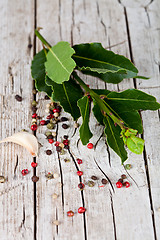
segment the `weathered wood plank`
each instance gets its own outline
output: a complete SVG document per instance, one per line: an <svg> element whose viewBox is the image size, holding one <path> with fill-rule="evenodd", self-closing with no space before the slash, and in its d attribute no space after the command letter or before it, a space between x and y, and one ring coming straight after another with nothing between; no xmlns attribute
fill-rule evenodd
<svg viewBox="0 0 160 240"><path fill-rule="evenodd" d="M155 0L150 2L150 4L145 6L145 8L136 8L138 9L127 8L128 19L130 27L133 55L135 63L140 66L140 70L142 74L145 74L151 77L151 79L147 81L142 81L138 80L137 86L143 90L147 93L151 94L156 97L160 103L160 86L159 82L160 78L159 69L159 64L160 60L159 53L159 48L160 32L159 34L160 22L159 12L160 6L160 2ZM159 184L157 180L159 177L159 149L157 144L159 141L159 111L152 112L148 111L146 112L142 112L143 123L144 127L145 151L144 155L149 186L150 199L150 203L152 212L153 224L155 235L155 239L159 239L160 235L159 226L160 222L159 207ZM135 26L138 26L138 32L134 33ZM143 56L142 52L146 53Z"/></svg>
<svg viewBox="0 0 160 240"><path fill-rule="evenodd" d="M60 155L63 180L63 189L59 190L54 182L47 182L44 178L44 172L50 170L52 163L52 157L47 161L43 162L46 157L44 154L46 144L38 161L39 165L43 167L37 169L42 176L43 180L38 183L38 194L37 198L38 204L38 237L42 240L44 236L53 237L56 239L67 239L71 233L70 239L84 239L85 233L88 239L120 239L154 239L154 236L147 181L144 161L143 156L136 156L130 153L128 162L132 163L133 167L128 174L128 178L131 183L131 189L115 190L115 194L109 184L104 188L99 188L100 180L99 180L94 188L85 187L84 196L85 205L87 209L85 217L85 230L83 217L76 214L71 225L70 220L66 216L67 210L72 209L74 212L82 203L82 199L77 189L78 179L74 163L65 163ZM74 44L82 42L91 42L98 41L103 43L104 47L109 47L119 53L130 57L129 40L126 23L126 19L123 6L116 1L101 1L99 2L86 0L88 1L57 1L44 3L39 0L37 11L37 25L44 28L42 34L53 44L60 40L67 40ZM87 182L93 174L99 176L100 179L105 176L100 169L101 168L114 185L122 173L125 173L119 159L111 150L107 151L103 137L97 144L96 150L89 150L79 142L77 149L76 146L79 136L77 131L70 143L72 152L75 158L80 157L85 161L81 168L84 172L83 181ZM94 118L91 123L92 131L96 134L91 141L95 144L101 134L102 129L95 125ZM87 77L86 82L92 87L105 87L104 83L93 78ZM134 86L132 80L126 80L118 86L120 91ZM58 213L58 218L60 221L57 234L57 228L53 225L56 209ZM54 155L55 160L53 169L60 173L59 162L56 155ZM51 191L53 194L56 190L60 195L54 204L51 200ZM73 123L70 119L69 123L70 128L66 131L71 138L73 131ZM59 134L58 139L63 136L64 132L59 125ZM40 112L44 107L43 100L38 100L41 102L40 107ZM117 90L116 86L106 86L112 90ZM44 215L45 209L43 206L47 206L47 216ZM62 190L64 198L64 207L62 203ZM47 17L44 18L43 12L47 12ZM142 62L136 66L141 67ZM99 167L97 167L96 162L98 163ZM53 189L50 190L51 185Z"/></svg>
<svg viewBox="0 0 160 240"><path fill-rule="evenodd" d="M29 129L30 125L31 117L32 82L30 75L30 64L33 53L32 48L28 47L29 44L33 44L34 12L34 8L33 1L2 1L0 3L0 11L1 27L0 42L1 46L0 51L1 58L0 73L0 82L1 86L0 91L0 101L1 105L0 118L0 128L1 134L0 138L2 139L22 129ZM13 239L34 239L34 233L33 190L33 184L31 180L32 172L30 164L32 162L32 158L26 150L19 146L9 143L9 144L0 144L1 157L0 166L0 174L7 178L6 182L0 184L0 203L1 207L0 216L0 238L4 240ZM23 177L22 178L21 169L28 168L30 172L27 176ZM22 102L17 102L15 98L16 93L22 96L23 100Z"/></svg>

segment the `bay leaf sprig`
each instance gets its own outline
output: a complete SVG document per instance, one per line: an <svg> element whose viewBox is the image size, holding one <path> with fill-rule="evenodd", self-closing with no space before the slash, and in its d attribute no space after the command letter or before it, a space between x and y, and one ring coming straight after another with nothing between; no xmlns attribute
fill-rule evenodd
<svg viewBox="0 0 160 240"><path fill-rule="evenodd" d="M97 77L102 81L109 83L117 84L126 78L141 78L147 80L148 78L138 75L138 70L129 59L121 55L116 54L103 48L101 43L88 43L75 45L71 47L68 42L62 41L53 46L51 46L41 34L36 29L35 33L41 41L43 46L43 50L36 54L32 62L31 69L32 76L35 81L35 85L38 91L46 92L52 101L58 101L65 111L70 113L75 121L82 115L82 124L79 129L80 133L80 137L83 145L87 144L94 133L91 132L89 127L90 113L88 94L90 95L93 101L93 105L92 110L95 117L100 124L104 126L104 133L106 137L108 145L116 152L121 159L122 164L127 158L126 146L131 151L137 154L141 154L143 151L145 141L137 136L143 132L142 120L138 111L145 110L156 110L160 108L160 104L156 101L155 97L136 89L130 89L120 92L112 92L106 89L90 89L78 75L78 71L91 76Z"/></svg>

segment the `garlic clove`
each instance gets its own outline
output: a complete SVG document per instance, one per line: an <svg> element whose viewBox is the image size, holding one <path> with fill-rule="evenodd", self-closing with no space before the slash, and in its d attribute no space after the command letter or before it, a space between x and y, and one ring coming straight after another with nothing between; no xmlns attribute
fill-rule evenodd
<svg viewBox="0 0 160 240"><path fill-rule="evenodd" d="M37 139L34 135L24 131L22 131L17 133L16 133L11 136L4 139L0 141L0 143L7 142L12 142L20 145L26 148L34 158L35 157L38 155L38 143Z"/></svg>

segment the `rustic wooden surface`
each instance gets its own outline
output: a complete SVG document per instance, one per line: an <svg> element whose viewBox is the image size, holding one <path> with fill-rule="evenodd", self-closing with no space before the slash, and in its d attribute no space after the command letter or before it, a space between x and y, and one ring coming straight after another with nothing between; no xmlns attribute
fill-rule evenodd
<svg viewBox="0 0 160 240"><path fill-rule="evenodd" d="M160 137L160 111L148 112L142 112L144 131L142 136L145 140L145 150L141 156L130 153L127 162L132 164L132 169L126 172L120 164L120 160L113 151L106 147L105 139L102 135L102 127L98 126L92 115L91 128L95 136L91 140L97 148L89 150L79 142L78 130L74 135L74 123L69 115L63 112L62 116L69 116L69 129L63 130L60 122L58 126L56 139L61 140L64 134L68 134L70 141L70 151L58 156L53 145L47 144L44 135L45 127L39 128L36 134L41 146L39 154L36 160L38 164L36 171L39 180L35 185L31 180L33 171L30 165L33 159L26 150L19 146L12 144L1 144L0 174L7 178L6 182L0 184L0 240L23 239L45 240L47 239L64 240L156 240L160 239L160 185L159 181L160 175L159 147ZM129 88L137 88L155 96L160 103L160 79L159 75L160 69L160 19L159 15L160 7L160 0L77 0L20 0L0 0L0 38L1 48L0 81L1 85L0 89L1 115L0 121L1 139L14 133L24 128L29 130L31 123L31 103L33 99L32 89L33 84L30 72L30 65L34 54L42 48L39 41L34 39L34 29L42 26L41 32L52 45L61 40L65 40L73 44L84 42L102 42L103 46L127 57L133 61L140 71L140 75L150 76L150 81L132 79L124 81L117 85L106 84L96 79L89 77L85 79L90 86L96 88L105 88L119 91ZM100 179L93 188L86 187L82 193L78 189L79 178L76 174L77 167L84 172L82 179L85 184L93 174L100 178L109 178L112 184L108 184L103 188L99 187L101 184ZM114 184L123 172L127 174L131 187L127 189L117 189ZM42 117L46 115L44 109L48 101L44 100L44 93L39 93L36 97L38 104L38 114ZM59 173L59 178L51 180L45 179L45 175L48 171ZM79 215L76 210L81 206L85 206L87 210L85 214ZM23 178L20 172L23 168L28 168L30 172ZM74 218L68 218L66 214L67 210L73 210L75 214ZM75 164L75 159L79 157L83 159L83 163L80 167ZM14 98L16 94L22 95L23 101L18 103ZM54 153L48 157L45 153L45 149L52 149ZM52 200L52 193L58 194L58 199ZM53 224L55 219L60 221L59 227ZM71 159L69 163L64 162L65 157Z"/></svg>

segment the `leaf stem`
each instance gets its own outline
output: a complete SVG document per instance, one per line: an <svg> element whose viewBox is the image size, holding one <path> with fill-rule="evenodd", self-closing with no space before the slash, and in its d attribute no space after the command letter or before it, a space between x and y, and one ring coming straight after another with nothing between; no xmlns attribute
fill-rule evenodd
<svg viewBox="0 0 160 240"><path fill-rule="evenodd" d="M90 93L91 97L93 97L96 101L101 109L102 110L106 113L103 115L109 115L112 120L123 129L124 128L124 124L123 120L120 119L116 117L112 110L111 110L109 105L102 99L101 99L99 95L97 94L86 85L83 81L77 74L78 73L74 72L72 74L73 76L79 83L84 89L85 91Z"/></svg>
<svg viewBox="0 0 160 240"><path fill-rule="evenodd" d="M46 40L39 32L38 30L35 30L35 34L40 40L48 49L52 47L51 46Z"/></svg>

